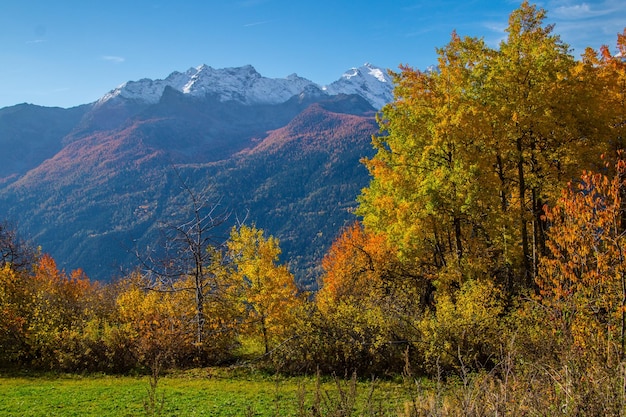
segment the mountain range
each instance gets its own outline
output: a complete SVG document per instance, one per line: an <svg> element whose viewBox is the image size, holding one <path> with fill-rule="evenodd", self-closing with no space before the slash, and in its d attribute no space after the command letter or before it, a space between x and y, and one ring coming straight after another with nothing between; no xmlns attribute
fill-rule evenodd
<svg viewBox="0 0 626 417"><path fill-rule="evenodd" d="M129 81L107 93L96 102L68 109L22 104L0 109L0 178L0 218L9 221L67 270L81 268L93 279L108 280L125 273L138 264L134 253L150 250L158 239L161 226L181 217L185 203L184 183L200 194L210 188L212 198L235 218L244 219L280 239L284 261L288 262L303 287L314 287L321 257L343 226L354 220L352 212L358 193L368 182L367 172L359 160L372 154L371 135L379 132L374 114L393 98L391 77L384 70L367 64L347 71L336 82L324 87L294 74L280 80L263 77L251 66L217 69L204 65L181 72L174 72L165 79Z"/></svg>

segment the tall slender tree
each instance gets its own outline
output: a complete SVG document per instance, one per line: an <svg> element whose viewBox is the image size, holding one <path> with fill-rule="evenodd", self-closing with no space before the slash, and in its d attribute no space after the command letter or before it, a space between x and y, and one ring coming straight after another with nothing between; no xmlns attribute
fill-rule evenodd
<svg viewBox="0 0 626 417"><path fill-rule="evenodd" d="M364 162L374 177L369 187L363 191L359 212L366 226L385 233L398 248L406 259L420 259L424 270L431 275L445 268L457 268L481 242L480 218L485 210L485 202L481 195L480 168L477 163L481 144L474 140L473 127L473 114L477 105L475 88L479 83L474 68L485 60L488 51L481 40L470 38L462 39L453 32L451 43L439 50L438 71L422 72L405 67L396 75L396 101L385 108L379 121L385 134L374 138L377 153L375 157Z"/></svg>
<svg viewBox="0 0 626 417"><path fill-rule="evenodd" d="M548 201L553 200L564 183L574 177L579 168L579 153L589 142L594 126L588 116L588 108L584 101L586 85L575 75L576 63L568 48L553 31L553 26L544 24L546 13L525 1L509 18L508 37L501 44L498 52L490 62L485 90L486 113L481 115L491 122L487 148L498 152L491 157L508 188L502 195L509 194L510 204L502 204L506 210L504 215L518 232L521 245L520 264L521 285L533 286L539 254L545 253L545 225L541 218L543 205Z"/></svg>

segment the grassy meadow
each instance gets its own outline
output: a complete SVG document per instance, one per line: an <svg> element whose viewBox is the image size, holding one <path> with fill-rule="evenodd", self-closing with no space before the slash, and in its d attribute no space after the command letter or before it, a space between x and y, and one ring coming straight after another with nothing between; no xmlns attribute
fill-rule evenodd
<svg viewBox="0 0 626 417"><path fill-rule="evenodd" d="M17 373L10 375L0 375L0 416L140 416L144 415L177 416L291 416L326 415L399 415L404 406L402 399L405 394L402 382L378 381L359 381L353 378L343 379L308 377L287 377L271 375L249 370L236 370L219 368L204 368L194 370L173 372L158 378L156 389L151 388L151 377L145 375L129 376L117 376L98 374L84 376L68 374L35 374Z"/></svg>

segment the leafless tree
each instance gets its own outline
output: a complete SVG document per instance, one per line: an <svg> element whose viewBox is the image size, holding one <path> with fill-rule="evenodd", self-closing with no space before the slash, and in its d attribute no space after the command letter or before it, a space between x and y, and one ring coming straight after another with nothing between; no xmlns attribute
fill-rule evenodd
<svg viewBox="0 0 626 417"><path fill-rule="evenodd" d="M221 261L225 239L219 239L219 230L229 218L229 212L221 205L221 198L216 198L210 187L198 193L182 177L179 171L174 169L181 186L182 194L186 199L174 217L184 219L179 221L168 221L161 224L162 241L159 248L152 253L149 249L147 255L137 254L149 282L149 289L156 291L186 291L195 296L195 305L196 343L200 346L205 340L205 325L206 321L205 308L207 294L217 295L219 291L214 269L215 264ZM181 286L181 282L186 282L190 277L192 284L188 286Z"/></svg>
<svg viewBox="0 0 626 417"><path fill-rule="evenodd" d="M8 222L0 223L0 269L8 265L15 270L27 270L33 267L36 257L36 250L28 243L19 237L15 228L11 226Z"/></svg>

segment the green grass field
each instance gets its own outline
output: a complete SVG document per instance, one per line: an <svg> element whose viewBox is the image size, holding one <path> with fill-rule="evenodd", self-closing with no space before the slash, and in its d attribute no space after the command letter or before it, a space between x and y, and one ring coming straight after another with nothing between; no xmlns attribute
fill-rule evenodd
<svg viewBox="0 0 626 417"><path fill-rule="evenodd" d="M173 373L159 377L156 392L157 398L162 399L163 408L153 407L153 413L146 405L149 401L150 384L148 376L70 375L0 375L0 416L140 416L144 415L183 416L298 416L314 415L311 408L317 406L327 412L323 415L337 415L336 408L347 408L351 410L347 415L397 415L397 411L402 409L402 385L389 382L377 382L324 379L318 384L316 376L291 378L269 375L249 370L198 369Z"/></svg>

